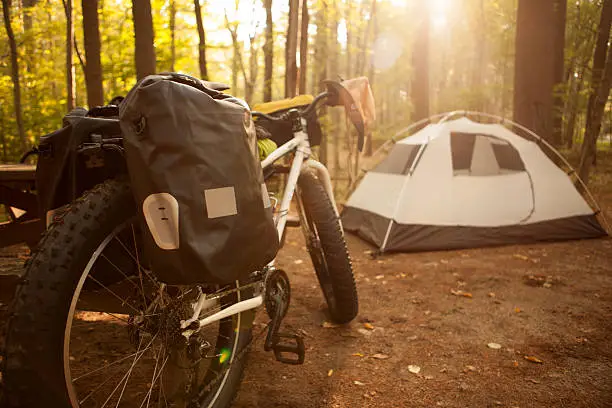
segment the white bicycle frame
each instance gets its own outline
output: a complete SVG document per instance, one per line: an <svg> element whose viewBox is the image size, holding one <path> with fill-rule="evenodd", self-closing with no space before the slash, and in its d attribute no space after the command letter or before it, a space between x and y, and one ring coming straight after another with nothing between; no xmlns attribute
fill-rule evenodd
<svg viewBox="0 0 612 408"><path fill-rule="evenodd" d="M339 214L334 198L331 180L328 170L323 164L311 158L311 150L308 136L306 120L301 118L303 130L294 133L294 137L267 156L261 163L263 170L268 168L281 158L294 152L294 154L284 191L275 220L279 240L281 240L285 231L290 207L297 185L300 174L305 171L314 171L323 185L331 201L336 214ZM263 294L259 294L251 298L238 302L207 317L200 319L201 312L216 305L219 296L207 296L201 293L194 307L194 315L189 319L181 321L181 328L185 329L197 321L198 328L186 330L182 333L187 338L202 327L235 314L259 307L263 302ZM274 267L274 259L266 266L268 270ZM299 218L304 219L301 213Z"/></svg>

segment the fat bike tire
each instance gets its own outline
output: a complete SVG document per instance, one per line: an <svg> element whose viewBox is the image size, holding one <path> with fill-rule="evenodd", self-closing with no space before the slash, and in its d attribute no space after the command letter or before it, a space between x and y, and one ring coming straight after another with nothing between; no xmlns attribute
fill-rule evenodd
<svg viewBox="0 0 612 408"><path fill-rule="evenodd" d="M66 376L65 335L71 305L86 266L101 243L121 224L135 218L136 208L128 182L124 180L109 180L95 187L73 202L68 209L54 221L25 265L25 274L17 290L11 307L2 362L4 402L6 407L28 408L33 407L87 407L86 403L71 404ZM236 354L229 365L225 362L212 363L205 376L211 378L223 369L223 381L219 381L204 394L202 390L185 406L203 408L228 408L236 396L242 377L252 333L253 312L249 311L220 321L217 343L222 336L228 338L226 342ZM113 348L113 344L107 345L95 344L90 347ZM241 290L237 290L234 297L241 297Z"/></svg>
<svg viewBox="0 0 612 408"><path fill-rule="evenodd" d="M354 319L358 313L358 296L351 263L340 220L335 211L332 203L322 183L313 172L307 171L300 175L298 183L300 198L303 204L307 227L306 232L307 245L319 283L328 306L329 314L334 323L342 324L347 323Z"/></svg>

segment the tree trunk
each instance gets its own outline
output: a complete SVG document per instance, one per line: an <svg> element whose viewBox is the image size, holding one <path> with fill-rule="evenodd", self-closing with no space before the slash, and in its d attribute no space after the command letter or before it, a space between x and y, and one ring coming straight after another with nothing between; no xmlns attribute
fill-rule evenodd
<svg viewBox="0 0 612 408"><path fill-rule="evenodd" d="M352 16L352 2L348 1L346 4L345 24L346 34L346 64L345 69L343 75L344 79L348 79L352 77L352 40L353 40L352 35L351 22L353 21Z"/></svg>
<svg viewBox="0 0 612 408"><path fill-rule="evenodd" d="M285 97L293 97L296 95L297 75L297 64L296 60L298 27L299 5L299 0L289 0L289 20L287 32L285 54L286 69L285 84Z"/></svg>
<svg viewBox="0 0 612 408"><path fill-rule="evenodd" d="M76 86L75 81L75 75L73 61L73 47L74 29L72 11L72 0L64 0L64 4L66 19L66 75L67 97L67 111L69 112L75 108L75 90Z"/></svg>
<svg viewBox="0 0 612 408"><path fill-rule="evenodd" d="M38 2L38 0L22 0L22 8L24 27L24 31L26 32L32 29L32 21L31 8L35 6Z"/></svg>
<svg viewBox="0 0 612 408"><path fill-rule="evenodd" d="M575 133L576 121L578 114L580 93L582 92L584 81L582 80L577 80L572 86L573 89L569 96L567 103L568 105L568 114L566 127L565 132L565 141L566 145L569 149L573 148L574 137ZM584 74L582 72L579 77L582 78Z"/></svg>
<svg viewBox="0 0 612 408"><path fill-rule="evenodd" d="M593 76L591 82L591 93L588 106L584 139L581 151L581 158L578 172L581 179L588 184L591 165L594 164L596 156L596 144L601 128L606 103L610 93L610 88L612 80L612 46L608 46L612 21L612 0L604 0L599 27L598 37L593 59Z"/></svg>
<svg viewBox="0 0 612 408"><path fill-rule="evenodd" d="M24 28L24 32L27 33L32 30L32 9L38 2L38 0L22 0L22 11ZM31 58L24 58L27 72L32 72L32 63L31 56L35 55L32 48L33 42L29 41L24 44L25 51L25 55Z"/></svg>
<svg viewBox="0 0 612 408"><path fill-rule="evenodd" d="M485 49L487 37L486 15L485 10L484 0L480 0L476 27L474 27L474 33L475 55L473 67L472 66L471 88L474 93L474 100L470 103L472 104L471 108L477 111L484 111L486 103L485 84L485 70L486 66L485 55Z"/></svg>
<svg viewBox="0 0 612 408"><path fill-rule="evenodd" d="M19 73L18 58L17 47L13 30L12 31L10 12L10 0L2 0L4 25L6 30L9 44L11 65L11 76L13 84L13 93L14 107L20 143L22 152L26 151L28 147L28 143L25 134L22 116L21 95Z"/></svg>
<svg viewBox="0 0 612 408"><path fill-rule="evenodd" d="M552 140L553 118L553 89L556 75L555 66L556 57L554 52L556 32L555 24L549 24L555 15L554 6L556 0L519 0L517 16L515 76L514 103L514 121L528 128L548 141Z"/></svg>
<svg viewBox="0 0 612 408"><path fill-rule="evenodd" d="M308 29L309 19L308 4L308 0L302 0L301 30L300 35L300 58L299 81L299 94L306 94L307 74L308 48Z"/></svg>
<svg viewBox="0 0 612 408"><path fill-rule="evenodd" d="M327 1L323 0L316 15L317 33L315 43L315 55L314 60L312 92L314 94L318 93L319 87L322 81L327 79L327 60L329 56L328 49L328 40L329 22L327 17L328 13L328 8ZM319 161L326 166L328 162L328 146L327 131L329 127L326 126L323 133L321 143L319 150ZM316 67L320 67L318 71Z"/></svg>
<svg viewBox="0 0 612 408"><path fill-rule="evenodd" d="M176 53L176 5L174 0L170 0L169 9L169 25L171 40L170 49L171 47L171 54L170 71L175 73Z"/></svg>
<svg viewBox="0 0 612 408"><path fill-rule="evenodd" d="M416 15L422 16L421 20L418 24L418 31L416 35L416 40L414 45L413 56L414 75L412 85L412 99L414 107L414 113L413 122L429 117L429 23L430 19L429 14L429 8L425 3L421 7L421 12Z"/></svg>
<svg viewBox="0 0 612 408"><path fill-rule="evenodd" d="M378 24L376 10L377 1L373 0L371 10L371 19L373 27L372 42L376 41L378 34ZM366 135L364 142L364 155L368 157L372 156L373 152L373 143L372 138L373 134L370 130ZM375 71L374 63L373 52L370 52L370 56L368 77L370 84L372 88L374 87Z"/></svg>
<svg viewBox="0 0 612 408"><path fill-rule="evenodd" d="M265 44L263 48L265 64L264 75L264 83L263 96L264 102L272 101L272 87L273 65L273 30L272 7L272 0L264 0L264 4L266 11Z"/></svg>
<svg viewBox="0 0 612 408"><path fill-rule="evenodd" d="M207 80L209 79L208 76L206 54L206 45L205 32L202 19L201 8L199 0L194 0L194 6L199 39L198 51L199 53L199 63L200 75L202 79Z"/></svg>
<svg viewBox="0 0 612 408"><path fill-rule="evenodd" d="M564 53L567 10L567 0L555 0L554 8L555 44L553 52L554 52L555 77L553 107L553 114L552 141L553 145L558 146L562 145L563 141L563 112L564 108L563 87L566 82L565 79Z"/></svg>
<svg viewBox="0 0 612 408"><path fill-rule="evenodd" d="M135 46L135 58L137 79L139 80L150 74L154 74L156 70L156 60L154 44L154 36L151 6L150 0L132 0L132 8L134 24Z"/></svg>
<svg viewBox="0 0 612 408"><path fill-rule="evenodd" d="M337 0L333 0L330 10L329 20L331 23L330 38L330 54L328 60L328 75L330 78L337 79L339 72L339 61L340 45L338 41L339 15ZM332 126L329 132L331 139L329 142L333 142L333 176L334 186L336 186L340 177L341 165L340 166L341 124L340 108L332 108L331 116L332 118Z"/></svg>
<svg viewBox="0 0 612 408"><path fill-rule="evenodd" d="M82 0L83 29L84 39L84 48L86 61L85 66L85 72L88 107L100 106L104 104L103 87L103 78L101 62L101 46L99 28L98 5L98 0Z"/></svg>

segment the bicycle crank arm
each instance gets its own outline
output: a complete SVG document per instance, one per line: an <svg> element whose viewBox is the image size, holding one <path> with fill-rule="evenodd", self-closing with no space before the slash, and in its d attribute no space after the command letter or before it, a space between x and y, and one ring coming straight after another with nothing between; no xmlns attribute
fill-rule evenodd
<svg viewBox="0 0 612 408"><path fill-rule="evenodd" d="M263 302L263 297L261 295L236 303L222 310L202 319L191 322L181 334L188 339L193 333L197 332L200 328L230 316L249 310L259 307Z"/></svg>

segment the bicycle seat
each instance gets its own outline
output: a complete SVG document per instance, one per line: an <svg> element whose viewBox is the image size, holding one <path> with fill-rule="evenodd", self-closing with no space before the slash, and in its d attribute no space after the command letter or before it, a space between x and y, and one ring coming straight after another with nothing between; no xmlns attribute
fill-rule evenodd
<svg viewBox="0 0 612 408"><path fill-rule="evenodd" d="M288 110L294 108L306 106L310 104L315 98L311 95L300 95L293 98L289 98L276 101L269 102L257 104L253 105L252 110L261 112L267 114L271 114L280 112Z"/></svg>

